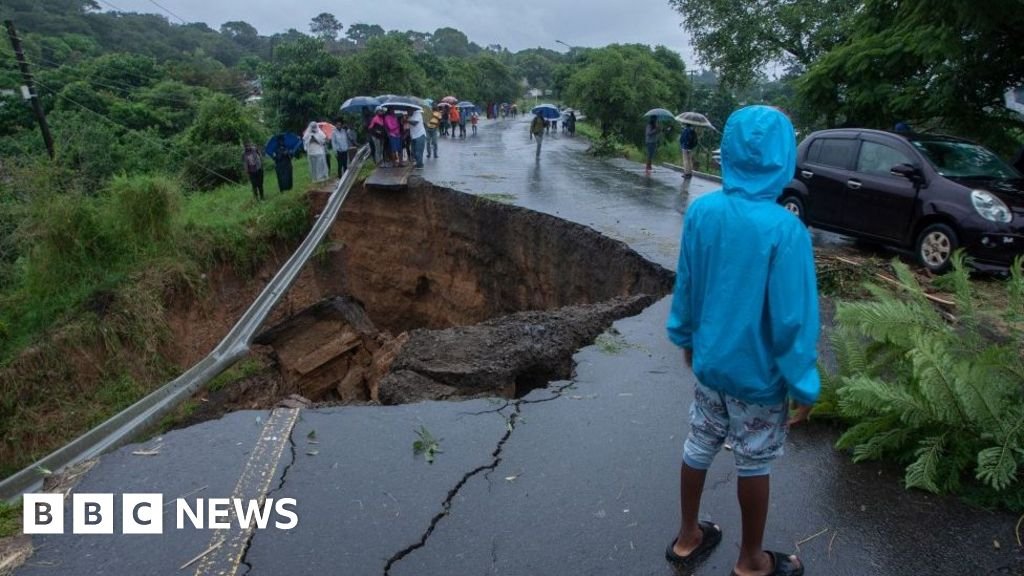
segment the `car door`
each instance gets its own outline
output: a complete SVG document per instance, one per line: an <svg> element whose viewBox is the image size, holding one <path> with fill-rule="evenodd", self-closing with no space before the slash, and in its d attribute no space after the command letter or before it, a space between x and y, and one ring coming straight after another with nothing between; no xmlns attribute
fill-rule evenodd
<svg viewBox="0 0 1024 576"><path fill-rule="evenodd" d="M843 228L888 241L901 242L908 236L908 230L914 214L919 187L908 178L890 173L893 167L902 164L916 165L910 152L901 143L872 135L864 137L858 153L855 169L846 182L846 201Z"/></svg>
<svg viewBox="0 0 1024 576"><path fill-rule="evenodd" d="M852 175L852 171L856 158L859 140L852 136L834 136L828 135L817 138L810 144L804 161L799 165L796 177L804 183L808 192L808 199L806 209L807 219L810 224L830 228L841 228L847 189L846 184Z"/></svg>

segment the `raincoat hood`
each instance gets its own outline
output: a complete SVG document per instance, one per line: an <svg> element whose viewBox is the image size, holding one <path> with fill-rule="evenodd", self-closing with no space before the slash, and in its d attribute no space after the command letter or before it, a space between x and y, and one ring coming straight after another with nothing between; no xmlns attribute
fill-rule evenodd
<svg viewBox="0 0 1024 576"><path fill-rule="evenodd" d="M721 159L723 178L723 191L727 194L740 195L748 199L773 202L795 175L796 155L796 138L794 129L788 117L775 108L767 106L752 106L735 111L729 118L725 127L721 150Z"/></svg>

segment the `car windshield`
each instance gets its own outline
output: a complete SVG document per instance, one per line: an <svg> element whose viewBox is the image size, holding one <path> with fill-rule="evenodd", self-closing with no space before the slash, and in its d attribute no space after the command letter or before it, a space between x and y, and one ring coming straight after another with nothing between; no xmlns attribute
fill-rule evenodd
<svg viewBox="0 0 1024 576"><path fill-rule="evenodd" d="M919 140L911 142L929 161L941 175L954 178L986 178L1007 179L1022 178L1021 174L985 148L981 146L965 142L934 140Z"/></svg>

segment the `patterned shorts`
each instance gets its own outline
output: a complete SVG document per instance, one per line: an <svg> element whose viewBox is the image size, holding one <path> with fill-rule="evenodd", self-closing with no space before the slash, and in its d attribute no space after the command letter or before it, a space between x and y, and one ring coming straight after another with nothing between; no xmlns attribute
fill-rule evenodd
<svg viewBox="0 0 1024 576"><path fill-rule="evenodd" d="M690 409L691 429L684 446L683 461L693 469L707 470L724 443L728 442L734 452L738 476L743 477L769 475L771 462L783 454L787 430L788 411L786 402L772 405L762 405L745 402L714 390L698 383L695 389L695 397Z"/></svg>

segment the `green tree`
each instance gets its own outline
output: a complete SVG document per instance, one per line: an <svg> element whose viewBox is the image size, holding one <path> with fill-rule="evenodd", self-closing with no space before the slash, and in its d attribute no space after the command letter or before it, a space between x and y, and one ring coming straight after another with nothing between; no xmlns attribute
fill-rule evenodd
<svg viewBox="0 0 1024 576"><path fill-rule="evenodd" d="M641 115L650 108L672 106L675 94L671 72L662 65L649 47L640 45L612 45L604 48L591 50L585 56L581 67L570 78L566 95L573 105L586 111L587 115L598 122L605 137L616 134L638 142L643 132L643 120Z"/></svg>
<svg viewBox="0 0 1024 576"><path fill-rule="evenodd" d="M183 179L192 188L206 190L223 184L227 181L241 181L243 176L241 163L242 145L247 142L263 142L267 134L253 116L240 102L222 94L213 94L201 102L195 121L182 136L180 149L183 160Z"/></svg>
<svg viewBox="0 0 1024 576"><path fill-rule="evenodd" d="M482 106L488 102L513 102L519 93L519 85L510 68L502 63L493 54L481 54L472 61L476 72L477 86L474 96L477 100L477 105Z"/></svg>
<svg viewBox="0 0 1024 576"><path fill-rule="evenodd" d="M365 50L354 56L355 64L351 72L354 76L350 85L354 94L375 95L385 93L420 95L424 94L427 84L426 75L417 62L410 41L402 36L393 35L372 38L367 42Z"/></svg>
<svg viewBox="0 0 1024 576"><path fill-rule="evenodd" d="M1015 146L1013 131L1024 128L1021 118L1003 109L1003 95L1008 87L1024 84L1024 66L1015 47L1024 28L1024 10L1018 0L990 0L981 10L977 3L964 0L906 0L896 3L883 0L866 0L853 23L851 39L822 56L799 82L799 94L816 110L838 122L887 129L899 121L907 121L920 130L947 130L962 135L978 138L1009 154Z"/></svg>
<svg viewBox="0 0 1024 576"><path fill-rule="evenodd" d="M362 23L357 23L349 26L346 36L349 40L355 43L357 47L363 47L370 39L385 36L385 31L381 26Z"/></svg>
<svg viewBox="0 0 1024 576"><path fill-rule="evenodd" d="M318 15L311 20L310 29L314 35L322 40L330 42L335 40L344 26L337 20L335 16L329 13L323 12Z"/></svg>
<svg viewBox="0 0 1024 576"><path fill-rule="evenodd" d="M279 129L300 132L309 121L320 117L329 111L329 96L326 92L326 83L340 74L342 66L339 58L327 52L324 42L310 37L303 37L295 42L280 45L275 50L273 63L265 66L263 77L263 100L271 119L271 124Z"/></svg>
<svg viewBox="0 0 1024 576"><path fill-rule="evenodd" d="M765 66L774 62L795 63L806 69L819 57L844 40L844 28L848 20L862 3L857 0L773 0L758 2L745 2L738 0L669 0L669 4L682 14L684 27L689 33L701 61L720 73L725 84L732 86L747 86L758 77Z"/></svg>
<svg viewBox="0 0 1024 576"><path fill-rule="evenodd" d="M472 51L470 43L465 34L456 29L448 27L444 27L436 30L433 34L431 40L431 48L434 54L444 57L465 57L470 55Z"/></svg>

